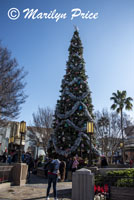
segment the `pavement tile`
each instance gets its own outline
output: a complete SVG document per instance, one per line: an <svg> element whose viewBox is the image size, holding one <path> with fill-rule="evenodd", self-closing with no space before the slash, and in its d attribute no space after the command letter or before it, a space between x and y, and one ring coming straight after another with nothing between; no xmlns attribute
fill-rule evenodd
<svg viewBox="0 0 134 200"><path fill-rule="evenodd" d="M45 198L47 186L47 180L40 177L34 176L36 175L32 175L31 177L31 181L27 184L24 186L12 186L9 188L5 189L1 189L0 192L0 200L43 200L47 199ZM70 182L58 182L57 185L58 200L70 200L71 198L72 183ZM53 200L53 190L51 187L50 196L50 200Z"/></svg>

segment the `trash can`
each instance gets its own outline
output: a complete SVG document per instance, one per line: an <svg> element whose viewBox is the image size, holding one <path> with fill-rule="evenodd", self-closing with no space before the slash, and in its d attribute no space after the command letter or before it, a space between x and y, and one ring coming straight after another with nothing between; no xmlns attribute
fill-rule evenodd
<svg viewBox="0 0 134 200"><path fill-rule="evenodd" d="M90 170L83 168L79 170L77 170L74 174L73 172L72 181L72 200L94 200L94 176L91 172Z"/></svg>

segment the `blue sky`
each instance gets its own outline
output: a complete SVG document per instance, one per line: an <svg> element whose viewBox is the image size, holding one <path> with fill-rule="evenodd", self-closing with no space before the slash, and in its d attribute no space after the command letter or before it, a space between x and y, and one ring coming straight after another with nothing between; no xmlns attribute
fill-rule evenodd
<svg viewBox="0 0 134 200"><path fill-rule="evenodd" d="M110 100L112 93L117 91L117 89L127 91L127 95L134 98L134 14L134 0L53 0L0 0L0 40L2 40L2 44L12 51L12 56L16 58L20 66L23 66L28 73L26 79L27 85L25 89L26 94L29 96L25 104L22 105L22 109L18 121L25 120L28 124L32 119L32 113L37 111L38 106L43 107L49 106L54 109L60 94L59 92L62 78L65 73L66 63L68 56L68 49L74 30L74 25L78 26L84 49L84 58L86 63L85 67L89 78L88 82L92 93L92 98L95 111L96 110L102 110L104 107L109 109L112 103ZM57 22L51 19L34 20L30 19L24 19L24 15L23 10L27 8L34 9L38 9L38 12L48 13L56 9L58 13L67 13L67 19L61 19ZM83 12L87 13L89 11L100 14L97 20L83 19L80 17L71 20L71 10L74 8L79 8ZM7 13L10 8L17 8L20 12L20 17L16 20L9 19ZM133 110L131 114L133 117Z"/></svg>

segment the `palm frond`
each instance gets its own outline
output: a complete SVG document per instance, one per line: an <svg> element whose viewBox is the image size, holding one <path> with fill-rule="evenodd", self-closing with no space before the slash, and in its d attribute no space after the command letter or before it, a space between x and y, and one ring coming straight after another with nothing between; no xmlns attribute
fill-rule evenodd
<svg viewBox="0 0 134 200"><path fill-rule="evenodd" d="M116 112L119 113L121 112L121 108L119 108L121 107L117 108Z"/></svg>
<svg viewBox="0 0 134 200"><path fill-rule="evenodd" d="M122 91L121 94L122 98L125 99L127 94L126 91Z"/></svg>
<svg viewBox="0 0 134 200"><path fill-rule="evenodd" d="M126 99L127 92L125 90L121 91L117 90L117 93L112 93L113 96L109 99L114 101L114 103L111 107L111 109L115 110L117 108L116 112L118 112L118 113L125 107L126 110L132 110L133 105L132 104L131 102L134 100L130 97L127 97Z"/></svg>
<svg viewBox="0 0 134 200"><path fill-rule="evenodd" d="M117 108L117 104L112 104L111 109L114 110Z"/></svg>

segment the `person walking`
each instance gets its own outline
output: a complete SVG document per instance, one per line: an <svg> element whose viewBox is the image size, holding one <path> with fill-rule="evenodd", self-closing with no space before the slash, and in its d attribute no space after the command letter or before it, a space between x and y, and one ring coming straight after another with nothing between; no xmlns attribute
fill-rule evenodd
<svg viewBox="0 0 134 200"><path fill-rule="evenodd" d="M53 184L54 200L58 200L57 197L57 191L56 186L58 178L58 174L59 170L60 162L58 159L53 159L52 157L52 160L48 166L48 185L47 189L46 200L49 200L49 195L51 187L52 182Z"/></svg>

